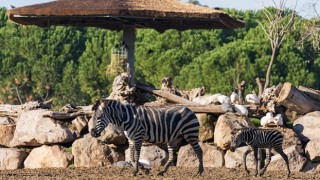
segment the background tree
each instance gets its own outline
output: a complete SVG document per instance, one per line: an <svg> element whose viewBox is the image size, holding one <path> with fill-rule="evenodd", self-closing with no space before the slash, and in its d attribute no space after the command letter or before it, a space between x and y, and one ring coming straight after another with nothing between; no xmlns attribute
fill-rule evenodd
<svg viewBox="0 0 320 180"><path fill-rule="evenodd" d="M296 16L295 11L288 11L285 6L285 0L281 0L277 2L273 0L276 9L273 12L274 9L265 8L264 11L268 23L263 23L259 22L264 32L267 36L270 42L271 47L272 51L271 58L269 62L268 68L266 72L265 79L264 90L269 86L270 82L270 78L272 70L272 67L274 63L277 59L281 45L289 31L291 30L294 25L295 20L294 22L295 16Z"/></svg>

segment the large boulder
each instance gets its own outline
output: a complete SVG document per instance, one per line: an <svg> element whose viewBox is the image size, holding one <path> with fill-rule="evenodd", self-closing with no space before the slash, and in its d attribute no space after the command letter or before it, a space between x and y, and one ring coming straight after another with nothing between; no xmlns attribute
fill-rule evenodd
<svg viewBox="0 0 320 180"><path fill-rule="evenodd" d="M235 152L231 152L230 150L227 151L224 157L225 163L225 167L230 168L239 168L239 167L243 168L243 156L244 152L248 149L247 145L246 147L240 147L235 150ZM247 155L246 163L248 168L253 169L255 169L254 154L252 151L251 153Z"/></svg>
<svg viewBox="0 0 320 180"><path fill-rule="evenodd" d="M307 159L300 154L299 151L297 151L295 146L292 146L284 150L284 153L288 156L290 168L291 172L298 172L302 170L307 161ZM280 154L277 154L273 156L272 157L268 170L282 170L286 171L286 164Z"/></svg>
<svg viewBox="0 0 320 180"><path fill-rule="evenodd" d="M72 145L72 153L74 156L74 163L75 167L88 167L105 165L109 164L109 165L114 163L118 161L122 161L125 159L124 155L125 154L120 152L114 147L109 146L103 143L99 140L95 138L93 138L89 135L84 136L86 137L76 140Z"/></svg>
<svg viewBox="0 0 320 180"><path fill-rule="evenodd" d="M121 128L115 125L111 124L109 124L102 132L100 137L98 138L99 140L108 144L122 145L127 143L127 139L124 133L124 130ZM91 118L88 125L89 131L93 128L93 119Z"/></svg>
<svg viewBox="0 0 320 180"><path fill-rule="evenodd" d="M240 116L238 116L233 113L227 113L225 114L220 116L218 119L214 132L214 143L220 148L224 150L228 150L230 147L231 136L231 132L233 128L250 127L255 127L253 123L248 119Z"/></svg>
<svg viewBox="0 0 320 180"><path fill-rule="evenodd" d="M309 160L313 162L317 162L320 161L320 139L311 139L313 140L309 141L305 148L305 152L306 156Z"/></svg>
<svg viewBox="0 0 320 180"><path fill-rule="evenodd" d="M214 116L206 114L207 113L197 113L196 115L198 119L200 124L199 133L199 141L202 142L212 142L214 137L214 130L216 119L215 120Z"/></svg>
<svg viewBox="0 0 320 180"><path fill-rule="evenodd" d="M21 113L17 120L15 133L10 145L11 147L26 146L40 146L46 144L66 143L74 141L77 135L67 127L57 123L52 119L48 117L43 116L50 114L51 111L41 109L37 110L26 111Z"/></svg>
<svg viewBox="0 0 320 180"><path fill-rule="evenodd" d="M51 146L43 145L43 146L35 148L31 151L29 155L24 162L24 167L32 169L37 168L45 168L60 167L65 168L69 166L73 161L73 157L72 153L67 151L67 149L61 146L57 145Z"/></svg>
<svg viewBox="0 0 320 180"><path fill-rule="evenodd" d="M302 137L302 139L305 143L313 139L319 139L320 137L320 111L316 111L307 114L295 120L293 126L294 131Z"/></svg>
<svg viewBox="0 0 320 180"><path fill-rule="evenodd" d="M140 156L139 160L145 161L149 162L150 166L164 166L168 159L168 154L166 151L155 145L143 145L141 148ZM131 157L130 148L128 148L125 152L125 157L126 161L131 161Z"/></svg>
<svg viewBox="0 0 320 180"><path fill-rule="evenodd" d="M18 149L12 148L0 148L0 170L13 170L18 169L23 167L23 163L26 158L28 155L26 152Z"/></svg>
<svg viewBox="0 0 320 180"><path fill-rule="evenodd" d="M223 156L222 152L218 150L216 146L214 146L207 144L203 143L199 143L199 144L203 151L203 163L204 167L213 167L218 168L223 166L224 162ZM197 158L195 153L190 145L186 145L186 146L181 147L178 154L177 162L177 166L194 167L198 167L199 163L198 158Z"/></svg>
<svg viewBox="0 0 320 180"><path fill-rule="evenodd" d="M277 129L284 135L283 145L283 149L290 148L288 147L295 146L296 150L301 154L305 153L304 152L303 145L301 141L298 136L292 129L287 128L282 130Z"/></svg>

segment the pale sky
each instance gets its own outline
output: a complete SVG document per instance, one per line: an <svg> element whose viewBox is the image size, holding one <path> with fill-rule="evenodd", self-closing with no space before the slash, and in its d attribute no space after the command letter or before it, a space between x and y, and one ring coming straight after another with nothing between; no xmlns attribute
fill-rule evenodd
<svg viewBox="0 0 320 180"><path fill-rule="evenodd" d="M207 5L211 7L234 8L240 10L249 10L247 9L256 10L261 9L266 6L273 6L273 1L279 1L277 0L197 0L203 5ZM309 18L314 16L315 15L314 11L312 7L313 4L317 4L316 8L319 14L320 12L320 0L286 0L286 7L291 8L289 9L294 9L298 12L298 14L304 17ZM6 7L10 10L10 5L12 5L17 7L52 1L53 0L1 0L0 3L0 7ZM297 7L295 8L295 4L297 1ZM182 1L186 2L189 0L183 0Z"/></svg>

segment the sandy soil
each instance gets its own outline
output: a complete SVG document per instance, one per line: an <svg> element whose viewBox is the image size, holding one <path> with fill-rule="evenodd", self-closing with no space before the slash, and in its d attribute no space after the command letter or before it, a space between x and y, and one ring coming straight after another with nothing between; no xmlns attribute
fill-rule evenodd
<svg viewBox="0 0 320 180"><path fill-rule="evenodd" d="M193 168L171 167L168 173L163 176L159 176L155 175L159 172L159 168L152 168L148 175L143 170L136 176L132 176L133 169L130 167L123 168L117 167L95 167L93 168L60 168L38 169L28 169L12 170L0 171L0 179L68 179L113 179L111 180L120 179L134 179L138 180L147 179L160 179L175 180L198 179L206 179L210 180L215 179L223 180L240 179L268 179L272 180L281 179L286 179L286 171L267 171L263 177L255 177L251 174L248 178L242 169L242 168L235 169L219 168L206 168L202 176L195 176L197 169ZM289 179L320 179L320 173L313 174L309 173L302 173L292 173Z"/></svg>

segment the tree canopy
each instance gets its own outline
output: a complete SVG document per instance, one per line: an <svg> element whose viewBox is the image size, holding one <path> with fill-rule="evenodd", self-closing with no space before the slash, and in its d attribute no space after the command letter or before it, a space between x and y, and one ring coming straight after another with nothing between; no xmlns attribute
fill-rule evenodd
<svg viewBox="0 0 320 180"><path fill-rule="evenodd" d="M111 57L111 49L122 40L122 32L113 31L95 28L59 27L42 28L31 26L26 27L16 25L8 21L5 8L1 8L0 13L0 103L18 104L33 100L43 100L54 99L54 105L60 106L67 103L71 103L79 105L85 105L91 103L97 98L109 95L114 76L108 73L107 67L110 63ZM246 23L246 27L241 29L189 30L181 32L174 30L168 30L162 33L149 29L137 29L137 34L135 48L135 81L151 83L160 88L162 78L166 76L173 77L175 85L182 89L188 89L201 86L205 87L208 93L223 93L229 95L239 82L243 80L247 82L247 93L253 89L258 90L255 81L256 77L264 78L272 52L269 41L258 22L267 23L262 11L240 11L229 9L224 9L228 14L243 19ZM320 90L320 60L315 49L309 46L297 46L305 27L302 23L291 30L284 40L278 56L278 60L273 64L270 79L270 84L275 85L281 82L289 81L295 85L301 85ZM301 23L310 21L300 17L296 17Z"/></svg>

